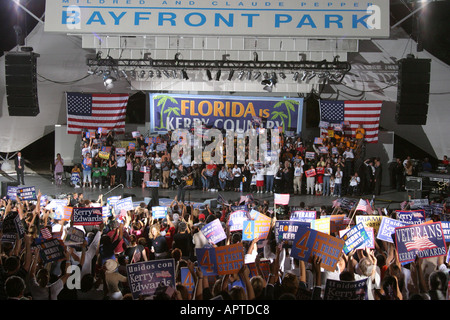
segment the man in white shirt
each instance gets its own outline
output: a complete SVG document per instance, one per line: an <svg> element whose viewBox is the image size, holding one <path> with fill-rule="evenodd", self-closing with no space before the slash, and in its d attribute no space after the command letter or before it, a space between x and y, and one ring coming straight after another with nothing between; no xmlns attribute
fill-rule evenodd
<svg viewBox="0 0 450 320"><path fill-rule="evenodd" d="M295 162L294 165L294 194L299 194L300 196L301 192L302 183L303 167L304 163L302 159L300 159L300 161Z"/></svg>

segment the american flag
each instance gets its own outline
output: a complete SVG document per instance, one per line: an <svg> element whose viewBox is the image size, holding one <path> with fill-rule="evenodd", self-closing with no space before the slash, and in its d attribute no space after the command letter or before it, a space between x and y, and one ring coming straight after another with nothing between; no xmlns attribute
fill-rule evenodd
<svg viewBox="0 0 450 320"><path fill-rule="evenodd" d="M42 237L47 240L52 239L53 237L52 233L50 231L47 227L40 229Z"/></svg>
<svg viewBox="0 0 450 320"><path fill-rule="evenodd" d="M67 134L80 134L83 129L92 129L96 130L100 127L110 130L114 129L119 133L123 133L125 129L126 108L128 103L129 94L90 94L69 92L66 94L67 114Z"/></svg>
<svg viewBox="0 0 450 320"><path fill-rule="evenodd" d="M412 241L406 242L405 245L408 251L415 250L421 250L437 248L437 245L436 245L427 238L425 237L421 238L413 238Z"/></svg>
<svg viewBox="0 0 450 320"><path fill-rule="evenodd" d="M361 210L361 211L365 212L370 215L373 214L373 211L371 206L368 200L360 199L356 208L355 211Z"/></svg>
<svg viewBox="0 0 450 320"><path fill-rule="evenodd" d="M290 195L288 194L274 194L274 203L277 204L284 205L288 205L289 203Z"/></svg>
<svg viewBox="0 0 450 320"><path fill-rule="evenodd" d="M379 124L381 111L382 101L346 101L320 100L320 120L332 123L340 123L345 121L349 122L350 126L344 128L346 136L355 136L355 132L360 123L365 130L365 141L371 143L376 143L378 139ZM321 129L321 132L325 132L326 129Z"/></svg>

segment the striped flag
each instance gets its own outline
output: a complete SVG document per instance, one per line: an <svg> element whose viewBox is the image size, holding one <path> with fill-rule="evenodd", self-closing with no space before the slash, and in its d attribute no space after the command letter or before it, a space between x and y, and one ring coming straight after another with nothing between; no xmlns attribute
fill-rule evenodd
<svg viewBox="0 0 450 320"><path fill-rule="evenodd" d="M356 208L355 211L361 210L361 211L365 212L370 215L373 214L373 211L371 206L368 200L360 199Z"/></svg>
<svg viewBox="0 0 450 320"><path fill-rule="evenodd" d="M49 229L46 227L41 229L41 234L44 239L48 240L53 238L53 236Z"/></svg>
<svg viewBox="0 0 450 320"><path fill-rule="evenodd" d="M290 194L276 194L275 192L274 197L274 203L277 204L283 205L287 205L289 204Z"/></svg>
<svg viewBox="0 0 450 320"><path fill-rule="evenodd" d="M81 134L82 129L90 129L96 130L99 128L105 128L109 130L115 129L119 133L125 132L125 125L126 109L128 102L129 94L88 94L84 93L68 92L66 94L67 116L67 134Z"/></svg>
<svg viewBox="0 0 450 320"><path fill-rule="evenodd" d="M436 245L426 237L422 237L424 238L413 238L413 240L409 242L406 242L405 245L408 251L415 250L421 250L437 248L437 245Z"/></svg>
<svg viewBox="0 0 450 320"><path fill-rule="evenodd" d="M320 103L320 121L327 121L331 123L340 123L345 121L349 123L349 126L344 127L344 133L348 136L355 136L355 132L360 123L365 130L365 141L369 143L376 143L378 139L379 124L382 104L382 101L343 101L321 100ZM325 132L325 129L321 129L321 132Z"/></svg>

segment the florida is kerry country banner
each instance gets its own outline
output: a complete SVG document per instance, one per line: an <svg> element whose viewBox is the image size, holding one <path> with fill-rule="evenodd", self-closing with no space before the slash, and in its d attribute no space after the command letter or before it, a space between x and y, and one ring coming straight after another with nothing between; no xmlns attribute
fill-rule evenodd
<svg viewBox="0 0 450 320"><path fill-rule="evenodd" d="M200 122L204 127L231 130L238 132L245 132L256 124L260 127L269 129L278 128L284 132L289 131L300 133L302 120L303 98L295 98L255 97L231 96L197 95L162 94L150 94L150 125L151 131L172 131L176 129L192 129Z"/></svg>

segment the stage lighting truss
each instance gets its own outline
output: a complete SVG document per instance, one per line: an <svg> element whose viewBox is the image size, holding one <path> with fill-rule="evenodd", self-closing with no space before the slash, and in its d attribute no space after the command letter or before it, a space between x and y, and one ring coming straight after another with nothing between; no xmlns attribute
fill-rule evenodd
<svg viewBox="0 0 450 320"><path fill-rule="evenodd" d="M93 57L87 57L88 74L97 75L104 77L114 73L115 77L141 81L148 80L152 78L158 79L187 81L199 78L193 73L206 75L206 81L235 80L260 81L266 91L271 91L276 84L281 81L301 82L308 83L317 76L317 83L340 83L344 77L351 69L351 65L347 62L338 61L338 56L331 61L324 60L320 61L260 61L256 52L252 61L244 61L228 60L225 54L222 60L180 60L177 53L174 59L152 59L149 54L145 54L145 59L115 59L111 57L101 58L101 51ZM215 71L215 77L211 73ZM225 77L221 78L224 73Z"/></svg>

